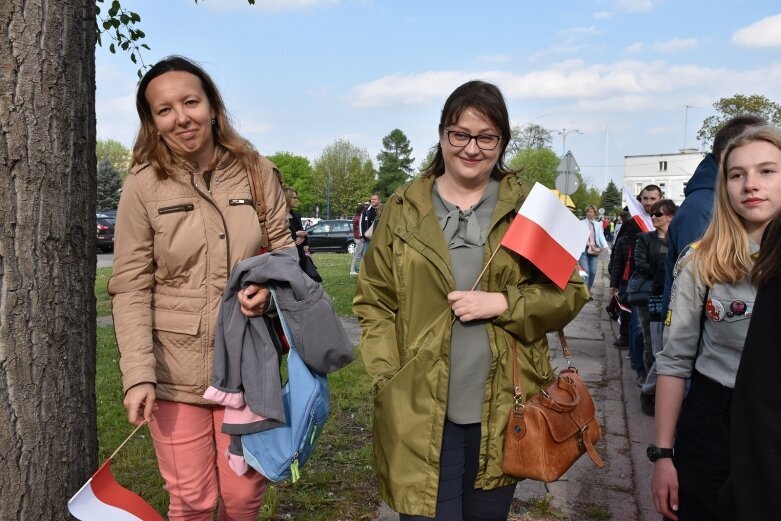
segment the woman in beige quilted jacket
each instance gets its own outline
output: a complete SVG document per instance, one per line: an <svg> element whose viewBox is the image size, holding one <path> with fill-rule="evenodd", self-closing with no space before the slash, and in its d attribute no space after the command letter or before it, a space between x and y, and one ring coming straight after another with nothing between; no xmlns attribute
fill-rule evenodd
<svg viewBox="0 0 781 521"><path fill-rule="evenodd" d="M117 214L113 274L109 284L128 419L135 425L148 420L160 470L170 497L168 520L211 520L219 505L219 520L256 520L265 488L263 477L252 469L239 477L228 467L225 456L230 436L220 432L224 408L208 404L201 396L210 383L215 325L223 290L232 268L240 261L263 250L293 247L288 227L286 206L278 171L232 128L217 87L204 70L188 59L174 56L158 62L141 80L135 100L141 124L133 152L134 165L124 184ZM269 293L265 287L249 286L238 296L246 316L262 315L268 305ZM250 176L258 180L253 190Z"/></svg>

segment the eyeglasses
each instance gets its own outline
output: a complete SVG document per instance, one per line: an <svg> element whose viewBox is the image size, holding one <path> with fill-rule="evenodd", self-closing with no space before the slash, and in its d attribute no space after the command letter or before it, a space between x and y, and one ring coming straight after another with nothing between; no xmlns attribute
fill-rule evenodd
<svg viewBox="0 0 781 521"><path fill-rule="evenodd" d="M666 215L668 215L662 212L654 212L650 214L653 217L660 218Z"/></svg>
<svg viewBox="0 0 781 521"><path fill-rule="evenodd" d="M500 136L485 134L473 135L459 131L445 130L448 141L452 146L462 148L468 146L470 142L474 139L479 149L486 151L490 151L495 149L501 140Z"/></svg>

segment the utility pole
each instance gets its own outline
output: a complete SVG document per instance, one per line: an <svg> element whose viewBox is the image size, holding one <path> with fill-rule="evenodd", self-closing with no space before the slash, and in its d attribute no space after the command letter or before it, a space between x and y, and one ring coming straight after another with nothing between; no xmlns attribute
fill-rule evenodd
<svg viewBox="0 0 781 521"><path fill-rule="evenodd" d="M688 110L691 108L698 108L698 107L691 105L684 105L685 109L684 133L683 149L685 153L687 141L688 123Z"/></svg>

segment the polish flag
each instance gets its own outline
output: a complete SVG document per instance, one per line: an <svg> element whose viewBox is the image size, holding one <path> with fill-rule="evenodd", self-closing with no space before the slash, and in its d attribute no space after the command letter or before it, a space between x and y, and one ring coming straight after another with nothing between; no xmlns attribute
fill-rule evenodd
<svg viewBox="0 0 781 521"><path fill-rule="evenodd" d="M627 207L631 216L633 221L634 221L643 233L654 229L653 226L650 215L645 210L640 202L624 188L624 196L627 202Z"/></svg>
<svg viewBox="0 0 781 521"><path fill-rule="evenodd" d="M530 261L563 290L570 278L588 239L588 230L570 210L547 188L536 182L501 241L502 245L516 252Z"/></svg>
<svg viewBox="0 0 781 521"><path fill-rule="evenodd" d="M118 484L112 475L110 465L111 460L109 457L101 466L85 485L68 501L68 508L71 514L80 521L164 521L154 508L136 494Z"/></svg>

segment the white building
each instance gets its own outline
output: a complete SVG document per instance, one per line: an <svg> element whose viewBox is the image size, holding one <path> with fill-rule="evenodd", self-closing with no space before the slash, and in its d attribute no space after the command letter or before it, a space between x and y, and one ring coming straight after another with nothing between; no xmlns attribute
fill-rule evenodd
<svg viewBox="0 0 781 521"><path fill-rule="evenodd" d="M645 186L652 184L660 186L664 193L664 197L673 200L677 206L683 201L686 184L706 154L695 149L685 149L677 153L667 154L645 155L625 156L624 175L623 185L627 194L638 195Z"/></svg>

